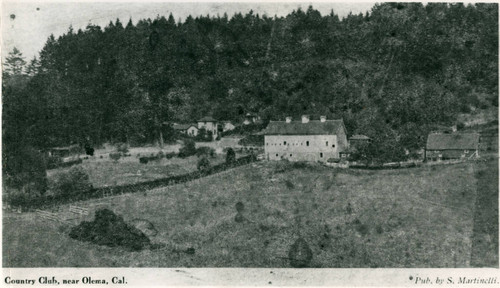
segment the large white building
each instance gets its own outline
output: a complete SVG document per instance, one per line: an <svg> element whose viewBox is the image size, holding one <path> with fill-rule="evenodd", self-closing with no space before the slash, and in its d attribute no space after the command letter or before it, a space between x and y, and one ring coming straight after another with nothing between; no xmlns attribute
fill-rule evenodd
<svg viewBox="0 0 500 288"><path fill-rule="evenodd" d="M292 121L291 117L286 117L286 121L271 121L265 130L261 133L265 135L265 157L269 160L276 160L287 159L291 161L318 161L325 162L331 158L340 158L340 153L348 149L347 135L343 120L326 120L326 117L321 116L319 120L309 120L309 116L303 115L301 121Z"/></svg>

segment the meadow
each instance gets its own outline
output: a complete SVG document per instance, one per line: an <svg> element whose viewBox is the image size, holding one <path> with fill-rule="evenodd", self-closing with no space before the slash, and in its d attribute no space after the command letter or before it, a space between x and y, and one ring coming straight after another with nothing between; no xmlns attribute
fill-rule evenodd
<svg viewBox="0 0 500 288"><path fill-rule="evenodd" d="M169 158L163 158L151 161L145 164L139 162L139 157L157 155L160 151L165 154L170 153L178 153L181 145L175 144L173 145L166 145L161 149L155 146L147 147L138 147L130 148L127 157L122 157L117 161L112 160L108 155L116 150L115 146L106 145L102 148L95 151L95 156L78 155L83 161L80 165L89 176L90 181L95 188L99 187L131 184L159 179L177 175L185 174L197 170L197 163L199 159L196 155L184 158L175 157ZM230 146L235 141L233 139L215 142L206 142L196 143L196 147L209 147L218 152L208 158L211 165L222 164L225 160L225 154L223 149ZM49 181L57 176L55 175L68 171L70 167L47 170L47 174ZM247 155L247 153L237 151L235 156L239 157ZM75 156L69 158L75 158Z"/></svg>
<svg viewBox="0 0 500 288"><path fill-rule="evenodd" d="M316 165L299 167L264 161L237 168L195 181L140 193L123 195L75 203L92 211L99 207L107 207L128 221L141 218L150 221L159 232L150 239L155 243L163 243L163 248L133 252L72 240L67 234L69 228L77 223L63 224L39 218L35 213L3 213L3 267L290 267L287 250L299 236L305 240L313 252L311 267L392 267L462 267L481 266L498 267L498 186L484 183L492 180L491 175L498 175L498 161L490 160L485 162L471 162L452 165L426 166L407 169L370 171L349 169L341 170ZM242 222L235 222L236 210L235 205L239 202L244 205ZM69 205L62 205L57 212L61 216L68 214ZM485 261L481 260L483 255L489 255Z"/></svg>

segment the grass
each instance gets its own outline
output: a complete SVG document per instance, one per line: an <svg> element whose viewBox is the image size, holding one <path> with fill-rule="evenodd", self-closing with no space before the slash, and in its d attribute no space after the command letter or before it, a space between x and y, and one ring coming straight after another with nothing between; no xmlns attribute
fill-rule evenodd
<svg viewBox="0 0 500 288"><path fill-rule="evenodd" d="M92 159L83 160L81 165L88 174L91 182L94 187L112 186L138 183L187 173L197 170L197 163L198 159L195 155L184 159L176 157L169 159L163 158L156 161L151 161L146 164L139 163L138 157L131 156L121 158L116 162L108 157L101 159L97 157ZM216 155L216 158L209 157L210 165L216 165L225 161L225 155ZM62 168L47 171L49 180L59 173L69 170L71 168ZM149 156L151 154L144 154Z"/></svg>
<svg viewBox="0 0 500 288"><path fill-rule="evenodd" d="M498 173L498 160L494 160L492 165L480 165L476 171L476 177L478 181L478 197L476 198L474 218L474 224L472 244L472 261L471 265L475 267L498 267L499 259L498 260L499 248L498 236L499 232L498 217L499 213L498 208L498 186L499 182Z"/></svg>
<svg viewBox="0 0 500 288"><path fill-rule="evenodd" d="M122 249L99 246L70 239L65 232L69 228L37 217L32 213L3 215L3 267L289 267L288 249L301 236L313 251L312 267L466 267L477 266L475 260L471 263L472 252L480 256L490 252L490 246L474 246L475 232L496 233L487 229L498 220L494 217L477 217L477 201L486 202L494 198L492 193L482 201L477 179L491 179L491 174L478 174L477 171L496 164L491 161L486 163L464 163L447 166L375 171L335 170L320 166L299 168L276 173L276 163L262 162L237 168L222 174L187 183L149 191L145 194L131 194L77 203L92 210L100 201L128 221L139 218L152 222L159 233L151 238L152 242L166 244L164 249L129 252ZM236 205L239 201L245 206L241 213L246 220L235 223ZM492 259L478 265L498 267L498 259ZM59 208L58 215L68 215L69 204ZM492 238L492 243L498 247L498 238ZM483 223L485 228L478 229L478 223Z"/></svg>

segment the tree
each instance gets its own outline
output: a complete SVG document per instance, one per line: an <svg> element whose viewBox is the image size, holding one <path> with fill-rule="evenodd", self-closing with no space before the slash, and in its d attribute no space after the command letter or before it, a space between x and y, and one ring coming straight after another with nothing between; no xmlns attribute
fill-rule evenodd
<svg viewBox="0 0 500 288"><path fill-rule="evenodd" d="M45 160L42 154L32 147L26 146L14 146L10 145L4 145L2 153L4 169L3 171L4 179L4 183L10 187L24 190L27 195L31 197L42 195L46 193L48 182L47 183L46 164Z"/></svg>
<svg viewBox="0 0 500 288"><path fill-rule="evenodd" d="M227 152L226 153L226 162L227 164L231 164L231 163L235 162L236 158L236 156L235 152L232 148L228 148Z"/></svg>
<svg viewBox="0 0 500 288"><path fill-rule="evenodd" d="M10 76L23 74L26 63L22 54L15 46L13 49L8 55L5 59L3 72Z"/></svg>
<svg viewBox="0 0 500 288"><path fill-rule="evenodd" d="M191 156L196 154L196 150L195 143L193 140L189 139L185 139L183 145L179 150L179 157L183 158Z"/></svg>

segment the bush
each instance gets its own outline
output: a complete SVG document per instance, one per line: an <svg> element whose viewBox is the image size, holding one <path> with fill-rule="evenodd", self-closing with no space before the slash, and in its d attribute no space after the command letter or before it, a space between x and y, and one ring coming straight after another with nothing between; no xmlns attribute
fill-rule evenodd
<svg viewBox="0 0 500 288"><path fill-rule="evenodd" d="M128 145L125 143L119 143L114 147L116 147L116 151L122 154L125 154L129 152Z"/></svg>
<svg viewBox="0 0 500 288"><path fill-rule="evenodd" d="M283 159L283 160L276 162L275 169L274 168L275 173L281 173L289 170L291 166L289 161L287 159Z"/></svg>
<svg viewBox="0 0 500 288"><path fill-rule="evenodd" d="M140 157L139 160L141 164L147 164L149 161L149 157Z"/></svg>
<svg viewBox="0 0 500 288"><path fill-rule="evenodd" d="M57 174L55 178L51 184L51 189L54 194L58 196L65 196L67 197L80 194L89 191L92 187L88 175L82 167L75 166L68 171Z"/></svg>
<svg viewBox="0 0 500 288"><path fill-rule="evenodd" d="M85 151L86 155L93 156L94 156L95 149L88 143L87 142L84 146Z"/></svg>
<svg viewBox="0 0 500 288"><path fill-rule="evenodd" d="M295 188L295 185L289 180L285 180L285 184L288 189L291 190Z"/></svg>
<svg viewBox="0 0 500 288"><path fill-rule="evenodd" d="M195 143L194 141L190 139L185 139L183 145L179 151L179 157L183 158L191 156L196 154L197 150L196 151Z"/></svg>
<svg viewBox="0 0 500 288"><path fill-rule="evenodd" d="M228 148L226 154L226 163L229 164L230 164L236 161L236 156L235 152L232 148Z"/></svg>
<svg viewBox="0 0 500 288"><path fill-rule="evenodd" d="M198 147L196 150L196 154L198 157L205 156L215 157L215 149L214 149L210 147L202 146L203 147Z"/></svg>
<svg viewBox="0 0 500 288"><path fill-rule="evenodd" d="M203 172L204 171L208 171L210 168L210 162L206 156L204 156L198 160L197 166L198 170Z"/></svg>
<svg viewBox="0 0 500 288"><path fill-rule="evenodd" d="M72 228L69 234L70 237L77 240L89 242L99 245L103 245L111 247L122 247L129 251L139 251L150 246L151 243L149 238L145 234L135 227L126 223L121 216L115 214L110 210L106 209L102 209L95 212L95 220L91 222L87 222L85 221Z"/></svg>
<svg viewBox="0 0 500 288"><path fill-rule="evenodd" d="M121 153L117 152L113 152L109 154L109 157L116 162L121 158Z"/></svg>
<svg viewBox="0 0 500 288"><path fill-rule="evenodd" d="M160 159L161 159L165 157L165 155L163 151L159 151L157 154L157 158Z"/></svg>
<svg viewBox="0 0 500 288"><path fill-rule="evenodd" d="M164 156L168 159L174 158L173 157L177 154L175 152L170 152L172 153L168 153Z"/></svg>
<svg viewBox="0 0 500 288"><path fill-rule="evenodd" d="M283 159L283 160L277 162L275 167L275 171L276 173L280 173L294 169L302 169L314 167L306 162L301 161L295 162L291 162L287 159Z"/></svg>

